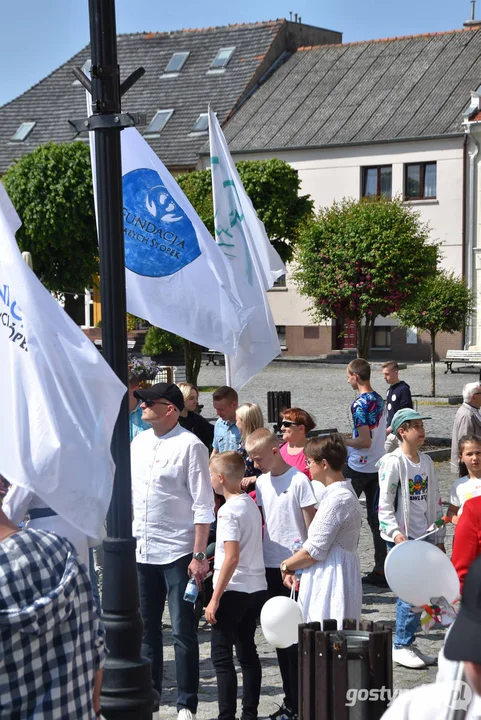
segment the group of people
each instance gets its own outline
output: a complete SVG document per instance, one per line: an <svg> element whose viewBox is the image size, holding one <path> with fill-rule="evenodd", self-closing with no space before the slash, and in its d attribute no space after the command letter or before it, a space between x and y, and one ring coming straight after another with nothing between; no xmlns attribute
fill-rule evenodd
<svg viewBox="0 0 481 720"><path fill-rule="evenodd" d="M133 528L136 547L141 610L144 625L142 654L151 659L154 693L160 702L164 674L162 624L165 601L169 607L175 656L178 720L195 720L198 702L199 658L197 618L184 594L191 578L200 588L213 569L213 590L205 609L205 619L211 626L211 655L218 686L219 720L236 720L237 678L234 663L234 648L243 673L242 720L256 720L261 688L261 666L254 638L262 605L271 597L296 594L305 621L361 619L362 583L387 588L383 565L388 551L398 543L424 536L429 526L444 514L433 462L420 448L425 442L424 417L413 409L409 386L399 378L396 362L384 363L382 373L389 387L385 401L371 386L371 366L360 358L347 366L347 381L358 394L351 406L352 438L338 434L308 438L316 423L310 414L299 407L282 411L281 438L264 426L262 411L256 403L239 404L236 390L224 385L213 393L213 405L218 417L214 426L198 413L199 389L188 383L159 383L142 388L134 375L129 377ZM61 693L76 692L79 682L76 664L88 658L92 671L81 688L90 697L83 714L75 715L75 698L71 697L72 717L91 717L98 712L104 635L96 613L92 611L93 598L86 568L92 562L87 543L54 523L62 521L38 499L20 488L10 487L0 511L0 545L2 573L13 573L18 554L28 550L23 580L33 571L32 599L54 592L59 607L45 619L46 632L57 633L73 575L82 597L70 621L84 624L85 635L68 644L69 652L52 660L61 666L57 673L46 667L52 684L69 677ZM452 560L463 582L475 557L481 553L481 423L477 410L481 405L481 385L473 382L464 388L464 402L455 423L459 477L452 486L447 513L457 528ZM437 661L423 654L414 643L420 617L405 601L398 599L392 660L408 668L420 668ZM296 644L276 651L285 695L280 709L272 708L271 720L296 720L298 712L298 652ZM373 538L374 560L373 570L361 578L358 550L362 513L359 496L365 493L367 518ZM39 620L21 606L15 593L9 598L1 596L0 615L19 616L26 626ZM205 552L214 531L216 544L212 569ZM444 550L444 529L426 538ZM12 651L15 664L26 647L22 637ZM10 688L11 701L28 705L32 692L21 698ZM31 570L40 555L49 572ZM27 530L18 533L18 525L28 513ZM46 687L45 673L30 682ZM61 543L48 530L70 539ZM52 693L45 692L44 703L52 702ZM467 418L480 425L470 427Z"/></svg>

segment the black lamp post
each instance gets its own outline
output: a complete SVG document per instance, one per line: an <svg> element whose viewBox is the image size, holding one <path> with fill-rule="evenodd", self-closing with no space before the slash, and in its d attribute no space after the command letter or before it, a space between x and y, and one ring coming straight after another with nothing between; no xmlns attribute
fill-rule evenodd
<svg viewBox="0 0 481 720"><path fill-rule="evenodd" d="M97 188L97 212L100 258L100 281L102 312L102 342L104 357L125 385L128 379L125 274L123 231L120 134L122 128L135 124L135 116L121 114L121 96L144 71L140 69L121 85L118 63L115 12L115 0L89 0L91 48L91 82L76 68L76 75L91 92L93 116L87 120L70 121L78 131L88 129L94 132L95 144ZM107 720L152 720L152 691L150 662L140 655L142 630L135 556L135 540L132 536L129 415L127 395L125 395L115 428L111 449L116 467L112 500L107 519L108 538L104 542L103 603L103 618L106 630L106 643L109 652L105 667L101 701L102 713Z"/></svg>

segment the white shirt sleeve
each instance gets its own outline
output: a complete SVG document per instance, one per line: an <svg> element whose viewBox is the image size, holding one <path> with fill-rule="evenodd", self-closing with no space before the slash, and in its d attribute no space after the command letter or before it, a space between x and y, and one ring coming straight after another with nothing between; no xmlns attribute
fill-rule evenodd
<svg viewBox="0 0 481 720"><path fill-rule="evenodd" d="M449 500L450 504L451 504L459 508L462 504L457 492L460 482L461 477L452 484L450 491L450 496Z"/></svg>
<svg viewBox="0 0 481 720"><path fill-rule="evenodd" d="M235 541L239 542L241 537L241 532L239 522L239 518L233 513L228 511L223 511L223 507L220 507L218 514L218 531L220 536L224 542L229 541Z"/></svg>
<svg viewBox="0 0 481 720"><path fill-rule="evenodd" d="M211 524L214 520L214 495L210 481L208 450L204 444L200 442L189 447L188 468L188 476L187 480L188 484L189 492L193 500L192 509L194 516L194 524Z"/></svg>
<svg viewBox="0 0 481 720"><path fill-rule="evenodd" d="M316 499L310 481L305 474L299 471L298 475L296 478L296 493L299 504L301 508L309 507L316 505Z"/></svg>
<svg viewBox="0 0 481 720"><path fill-rule="evenodd" d="M36 495L33 492L25 489L17 485L12 485L9 489L2 506L2 509L7 517L16 525L19 525L24 519L29 507L30 503Z"/></svg>
<svg viewBox="0 0 481 720"><path fill-rule="evenodd" d="M327 497L321 510L317 512L309 528L307 540L304 542L303 547L309 554L312 558L318 562L324 561L328 554L330 549L346 519L343 510L342 503L336 498Z"/></svg>

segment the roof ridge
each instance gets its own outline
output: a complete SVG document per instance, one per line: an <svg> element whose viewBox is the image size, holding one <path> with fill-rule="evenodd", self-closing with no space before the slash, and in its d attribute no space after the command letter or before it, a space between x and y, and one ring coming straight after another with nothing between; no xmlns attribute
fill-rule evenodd
<svg viewBox="0 0 481 720"><path fill-rule="evenodd" d="M204 27L205 28L183 28L174 30L158 32L154 31L148 33L147 31L134 33L118 33L116 37L144 37L147 39L152 39L156 37L167 37L178 34L187 33L201 33L221 29L238 29L245 28L268 27L274 27L278 24L280 25L286 22L286 18L279 18L274 20L259 21L252 23L234 23L225 25Z"/></svg>
<svg viewBox="0 0 481 720"><path fill-rule="evenodd" d="M477 31L480 28L474 27L473 28L467 27L445 31L420 33L402 36L395 36L387 38L376 38L368 40L363 40L331 44L326 44L310 46L303 46L298 48L298 51L307 51L315 49L330 47L343 47L350 46L373 43L389 42L399 40L407 40L424 37L433 37L457 33Z"/></svg>

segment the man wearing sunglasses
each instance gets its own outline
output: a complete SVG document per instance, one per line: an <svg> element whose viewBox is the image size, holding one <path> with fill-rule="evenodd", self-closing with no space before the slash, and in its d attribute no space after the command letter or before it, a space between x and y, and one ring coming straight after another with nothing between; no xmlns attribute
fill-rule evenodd
<svg viewBox="0 0 481 720"><path fill-rule="evenodd" d="M214 518L214 500L210 480L207 448L195 435L181 427L177 420L185 404L181 390L174 384L158 383L148 388L135 390L133 395L141 401L142 417L152 428L135 436L131 446L133 519L133 534L137 541L137 563L142 617L144 622L143 654L152 659L152 675L154 687L161 695L163 673L162 616L166 598L168 600L174 641L176 673L178 689L177 711L179 720L195 720L198 701L199 667L199 652L196 622L192 605L183 599L189 576L194 576L199 588L208 570L205 554L210 525Z"/></svg>

